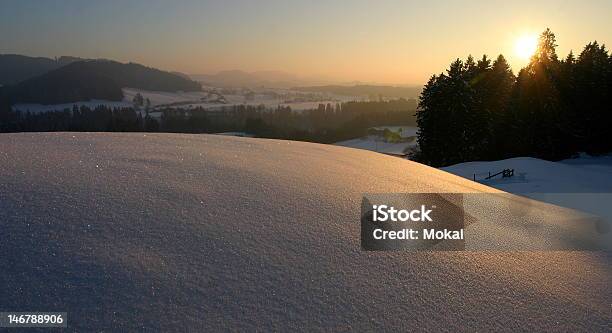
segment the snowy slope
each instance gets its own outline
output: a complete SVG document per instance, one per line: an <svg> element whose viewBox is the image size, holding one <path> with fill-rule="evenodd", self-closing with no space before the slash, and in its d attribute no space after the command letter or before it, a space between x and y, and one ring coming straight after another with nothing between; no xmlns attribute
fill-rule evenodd
<svg viewBox="0 0 612 333"><path fill-rule="evenodd" d="M442 170L470 179L475 175L478 182L511 193L517 194L537 200L590 213L612 221L612 207L607 203L612 202L612 156L606 156L592 157L585 154L577 158L554 162L533 158L520 157L497 161L483 162L468 162L442 168ZM506 178L499 176L486 180L489 173L494 174L504 169L514 169L514 176Z"/></svg>
<svg viewBox="0 0 612 333"><path fill-rule="evenodd" d="M611 318L611 255L597 252L364 252L360 250L359 211L362 193L415 192L483 192L496 190L414 162L361 150L319 144L206 135L90 133L51 133L43 134L0 134L0 311L52 310L67 311L71 331L347 331L408 331L508 331L608 331ZM555 214L534 203L531 207L543 214Z"/></svg>
<svg viewBox="0 0 612 333"><path fill-rule="evenodd" d="M367 150L386 154L401 155L405 154L407 150L416 146L417 145L417 141L406 142L402 142L396 143L386 142L379 138L371 137L364 137L362 138L353 139L335 143L334 145L353 148Z"/></svg>
<svg viewBox="0 0 612 333"><path fill-rule="evenodd" d="M476 178L484 184L512 193L527 193L531 192L552 193L565 193L612 192L612 156L594 157L582 156L578 158L556 162L524 157L488 162L468 162L442 168L440 169L470 179L476 174ZM504 169L514 169L515 175L514 177L504 179L497 177L491 180L483 180L489 172L496 173Z"/></svg>

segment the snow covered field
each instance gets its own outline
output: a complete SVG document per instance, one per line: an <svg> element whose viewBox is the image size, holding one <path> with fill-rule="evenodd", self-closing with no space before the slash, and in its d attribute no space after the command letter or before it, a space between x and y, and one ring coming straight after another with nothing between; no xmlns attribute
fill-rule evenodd
<svg viewBox="0 0 612 333"><path fill-rule="evenodd" d="M416 138L418 130L418 127L410 126L380 126L372 128L378 130L383 130L387 129L391 131L399 133L402 138L412 137Z"/></svg>
<svg viewBox="0 0 612 333"><path fill-rule="evenodd" d="M272 90L268 89L259 91L255 90L227 89L223 89L211 87L205 87L203 92L172 93L154 92L132 89L124 89L125 100L130 102L138 92L145 98L149 98L154 107L175 105L187 108L201 107L212 110L235 105L263 105L269 108L275 108L278 106L290 106L292 110L299 111L317 108L319 104L332 104L361 99L357 97L337 96L332 96L325 94L320 94L306 93L284 89L278 89ZM219 101L221 98L223 102Z"/></svg>
<svg viewBox="0 0 612 333"><path fill-rule="evenodd" d="M359 224L362 193L421 192L496 192L491 188L417 163L372 152L329 145L210 135L91 133L43 133L37 134L0 134L0 305L1 311L43 309L67 311L71 331L351 331L404 331L411 328L423 331L476 331L514 332L519 331L609 331L612 275L610 254L603 252L365 252L360 250ZM534 201L531 213L556 218L560 212Z"/></svg>
<svg viewBox="0 0 612 333"><path fill-rule="evenodd" d="M417 147L418 143L416 139L418 128L409 126L384 126L374 128L380 130L388 129L395 132L399 132L402 138L409 139L405 142L399 142L395 143L391 142L385 142L381 136L371 135L365 137L342 141L340 142L334 143L334 145L372 151L386 154L397 155L404 155L412 149Z"/></svg>
<svg viewBox="0 0 612 333"><path fill-rule="evenodd" d="M600 203L607 202L612 202L612 155L595 157L584 155L577 158L554 162L533 158L521 157L497 161L481 162L468 162L442 168L440 169L468 179L473 179L475 174L478 182L510 193L518 194L538 200L580 210L607 217L612 221L612 206ZM498 176L488 180L484 179L489 173L494 174L504 169L514 169L514 176L507 178Z"/></svg>
<svg viewBox="0 0 612 333"><path fill-rule="evenodd" d="M14 110L36 113L42 112L71 110L74 105L81 106L87 106L91 108L101 105L112 107L132 107L134 96L139 93L146 99L149 99L153 108L163 107L178 108L190 108L201 107L212 110L239 105L251 105L255 106L262 105L269 108L275 108L279 106L290 107L295 111L300 111L317 108L321 104L334 104L350 101L362 100L364 98L312 93L307 93L283 89L252 91L237 89L223 89L211 87L205 87L203 91L195 92L166 92L150 91L128 88L123 88L124 100L119 102L113 101L99 100L83 101L72 103L50 105L34 104L17 104L13 106Z"/></svg>
<svg viewBox="0 0 612 333"><path fill-rule="evenodd" d="M369 137L360 138L338 142L333 145L353 148L367 150L386 154L397 155L403 155L411 148L416 147L417 143L415 140L408 142L401 142L397 143L385 142L380 138L371 136L367 136Z"/></svg>
<svg viewBox="0 0 612 333"><path fill-rule="evenodd" d="M477 181L504 191L515 193L587 193L592 192L599 193L612 192L612 156L592 157L582 155L578 158L554 162L531 158L522 157L490 162L469 162L441 168L443 170L472 180L475 173ZM488 172L495 173L505 169L514 169L515 176L508 178L496 177L490 180L484 180Z"/></svg>

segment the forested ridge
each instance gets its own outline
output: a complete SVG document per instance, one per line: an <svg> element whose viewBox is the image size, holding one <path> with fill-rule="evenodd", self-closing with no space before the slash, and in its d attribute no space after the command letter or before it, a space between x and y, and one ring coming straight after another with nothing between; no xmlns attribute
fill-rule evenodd
<svg viewBox="0 0 612 333"><path fill-rule="evenodd" d="M167 72L133 63L125 64L108 60L83 60L73 62L40 75L0 89L0 96L11 104L22 103L53 104L70 103L95 99L101 100L118 101L123 99L122 88L128 87L146 90L171 92L184 91L201 91L201 84L176 74Z"/></svg>
<svg viewBox="0 0 612 333"><path fill-rule="evenodd" d="M0 85L9 85L18 83L30 78L38 76L76 61L85 60L80 58L67 56L63 56L55 59L43 57L32 57L14 54L0 54Z"/></svg>

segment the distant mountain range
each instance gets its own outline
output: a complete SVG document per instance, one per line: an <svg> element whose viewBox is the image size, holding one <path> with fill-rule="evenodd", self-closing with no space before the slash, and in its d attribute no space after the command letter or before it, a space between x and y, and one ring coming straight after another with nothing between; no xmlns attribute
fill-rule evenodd
<svg viewBox="0 0 612 333"><path fill-rule="evenodd" d="M255 88L259 87L278 88L286 88L306 82L306 81L295 75L281 71L263 71L247 72L239 70L228 70L219 72L216 74L201 74L189 75L193 79L201 82L206 85L221 87L240 87Z"/></svg>
<svg viewBox="0 0 612 333"><path fill-rule="evenodd" d="M327 93L348 96L381 96L391 98L417 98L422 89L422 86L397 86L355 83L349 84L340 84L330 85L328 80L313 78L302 78L293 74L281 71L265 71L247 72L240 70L227 70L212 74L206 74L190 75L191 78L200 82L205 85L221 87L272 88L283 88L308 92L312 92Z"/></svg>
<svg viewBox="0 0 612 333"><path fill-rule="evenodd" d="M384 97L391 98L417 98L421 92L422 88L421 86L407 87L402 87L379 85L354 85L350 86L338 85L327 85L323 86L294 87L293 90L306 92L311 92L328 93L337 95L352 96Z"/></svg>
<svg viewBox="0 0 612 333"><path fill-rule="evenodd" d="M125 64L109 60L87 60L70 57L62 57L58 59L36 58L14 55L0 55L0 81L3 85L0 96L7 99L12 103L24 103L57 104L98 99L117 101L122 100L123 96L122 89L127 87L146 90L171 92L184 91L198 91L202 89L200 84L179 74L167 72L133 63Z"/></svg>
<svg viewBox="0 0 612 333"><path fill-rule="evenodd" d="M281 71L265 71L247 72L239 70L222 71L216 74L187 75L179 72L168 72L133 63L126 64L110 60L93 60L66 56L53 59L49 58L9 54L0 56L0 98L7 99L11 103L61 104L96 99L119 101L123 99L122 88L133 88L154 91L174 92L181 91L201 91L201 84L218 87L275 88L292 89L305 92L330 93L335 95L396 98L416 98L423 87L401 87L365 84L349 85L331 85L324 80L299 77L293 74Z"/></svg>

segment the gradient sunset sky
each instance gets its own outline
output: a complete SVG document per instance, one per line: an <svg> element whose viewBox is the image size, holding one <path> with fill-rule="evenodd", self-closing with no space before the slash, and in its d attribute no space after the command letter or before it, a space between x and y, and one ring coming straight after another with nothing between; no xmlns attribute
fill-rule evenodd
<svg viewBox="0 0 612 333"><path fill-rule="evenodd" d="M516 41L523 36L534 36L549 26L557 36L559 54L564 57L572 48L577 54L588 41L612 42L612 0L560 1L356 1L305 1L153 1L58 1L0 0L0 53L14 53L35 56L51 56L70 55L91 58L107 58L122 61L132 61L155 67L192 74L211 73L226 69L259 70L281 70L307 77L321 77L341 81L360 81L399 84L423 84L432 74L442 72L453 59L471 54L478 58L484 53L492 57L502 52L516 71L527 62L515 50Z"/></svg>

